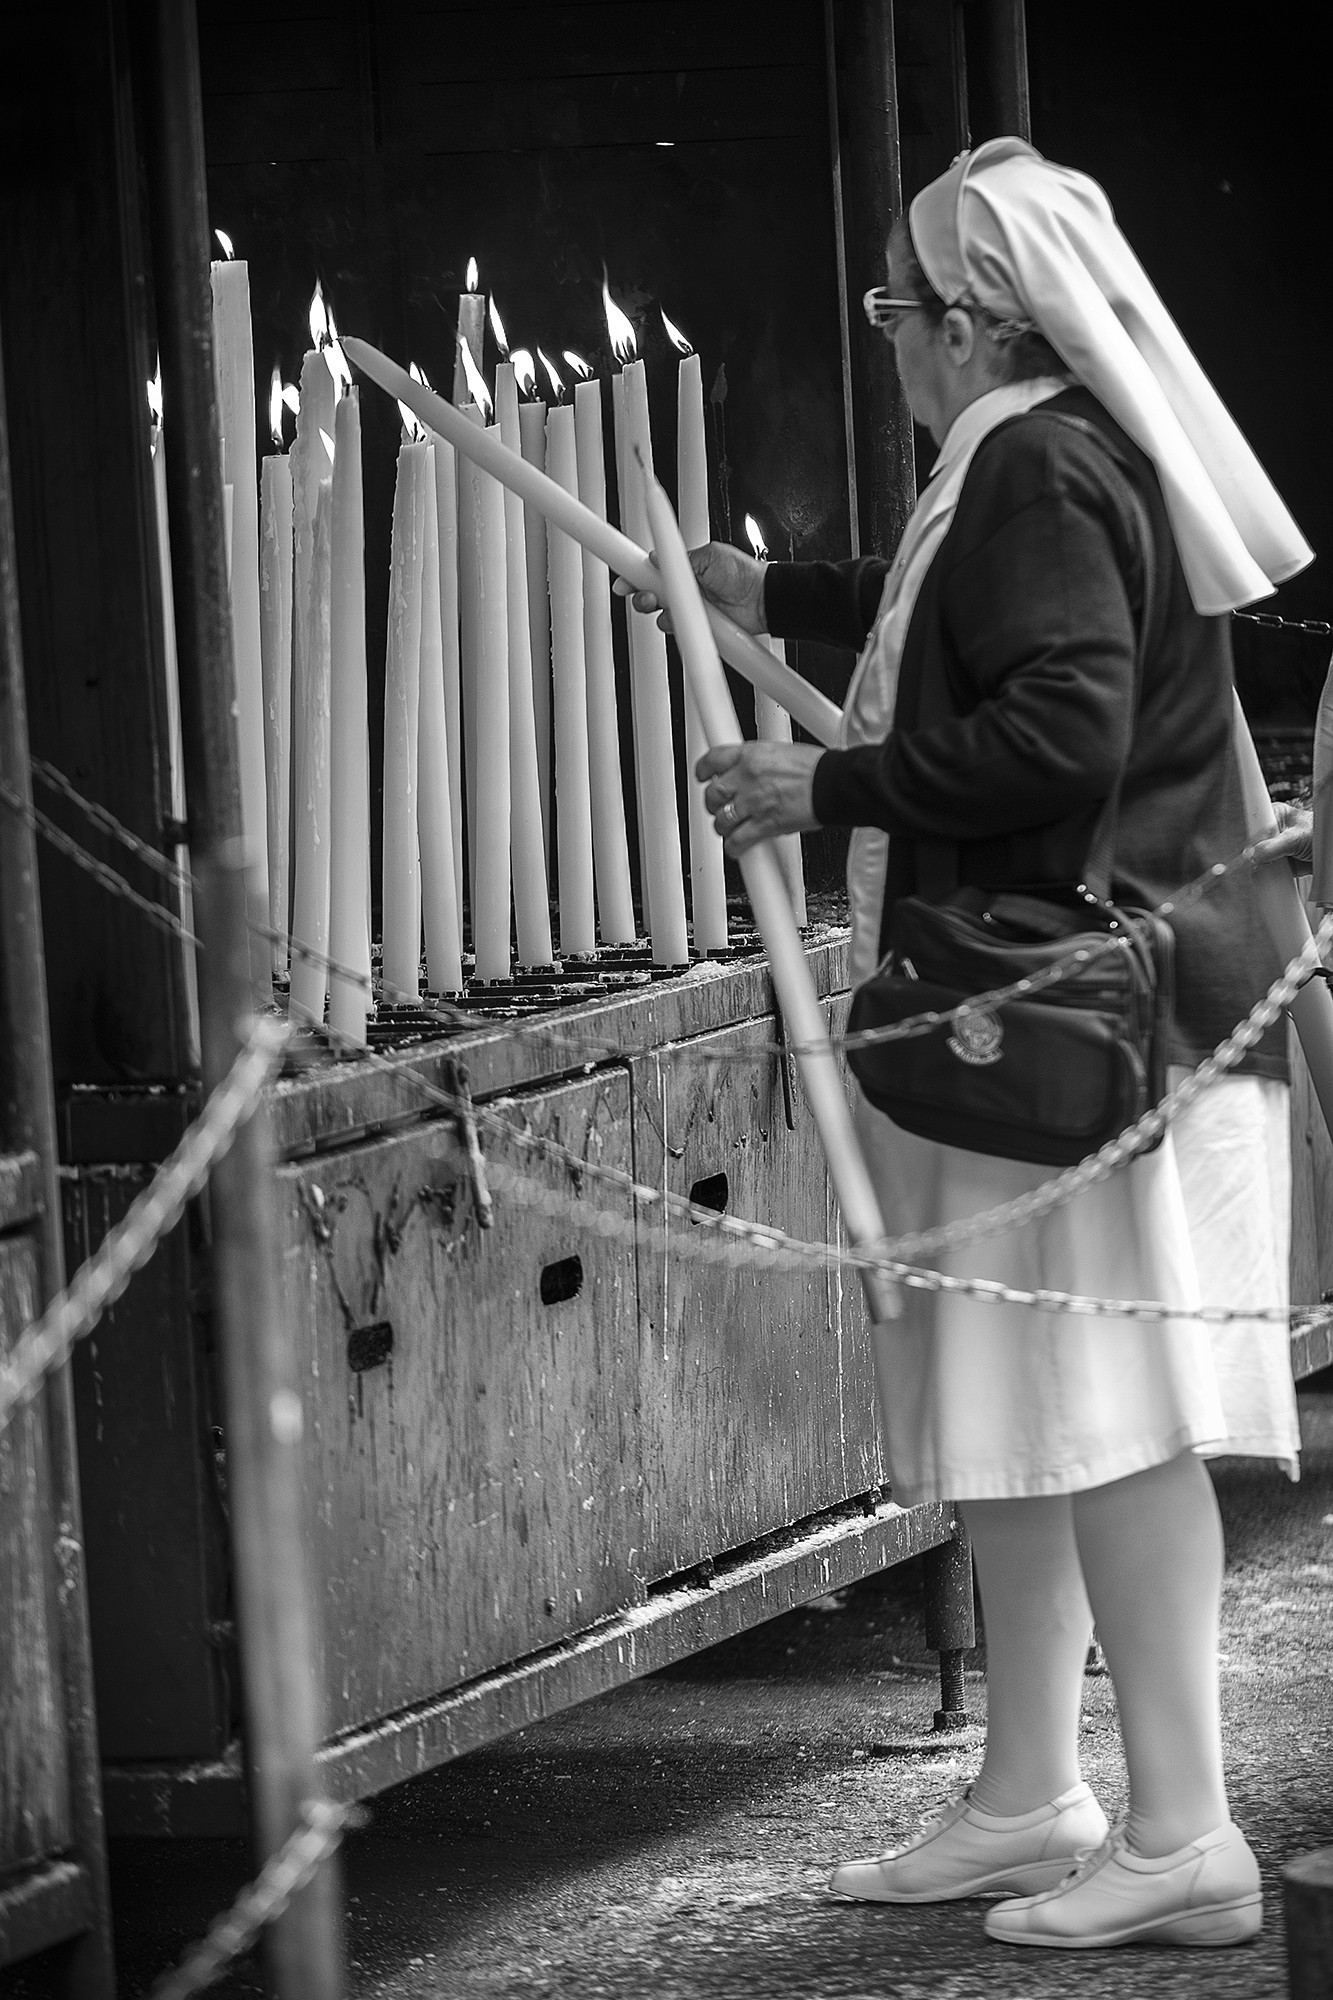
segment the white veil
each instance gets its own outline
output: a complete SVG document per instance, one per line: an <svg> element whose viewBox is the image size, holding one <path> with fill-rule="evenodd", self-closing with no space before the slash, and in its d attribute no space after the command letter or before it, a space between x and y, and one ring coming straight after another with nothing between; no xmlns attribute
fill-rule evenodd
<svg viewBox="0 0 1333 2000"><path fill-rule="evenodd" d="M1121 232L1103 190L1086 175L1048 162L1023 140L1001 137L964 154L911 201L909 223L916 255L932 285L949 304L965 297L1003 317L1030 321L1156 466L1193 602L1200 613L1220 614L1263 596L1311 561L1313 553Z"/></svg>

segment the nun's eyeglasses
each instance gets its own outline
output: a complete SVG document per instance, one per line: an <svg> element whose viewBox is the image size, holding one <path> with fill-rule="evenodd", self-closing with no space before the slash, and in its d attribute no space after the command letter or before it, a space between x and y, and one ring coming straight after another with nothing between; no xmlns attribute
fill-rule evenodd
<svg viewBox="0 0 1333 2000"><path fill-rule="evenodd" d="M878 329L891 329L902 312L924 309L925 302L917 299L905 299L893 297L885 286L869 289L863 296L863 307L869 326Z"/></svg>

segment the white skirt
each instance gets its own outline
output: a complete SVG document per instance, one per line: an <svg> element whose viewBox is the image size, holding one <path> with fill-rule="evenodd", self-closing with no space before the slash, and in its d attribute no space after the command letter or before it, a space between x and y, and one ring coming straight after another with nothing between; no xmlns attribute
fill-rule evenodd
<svg viewBox="0 0 1333 2000"><path fill-rule="evenodd" d="M886 1439L894 1497L903 1503L1063 1494L1101 1485L1170 1459L1183 1450L1273 1458L1297 1478L1299 1439L1286 1324L1253 1320L1210 1326L1182 1319L1148 1322L1054 1312L905 1289L903 1318L879 1330ZM990 1278L1014 1286L1174 1305L1285 1306L1289 1297L1290 1157L1287 1086L1270 1080L1246 1076L1221 1078L1176 1121L1160 1148L1034 1224L923 1261L952 1275ZM1051 1176L1048 1170L924 1141L903 1132L862 1099L857 1120L890 1235L904 1234L960 1219L1032 1190Z"/></svg>

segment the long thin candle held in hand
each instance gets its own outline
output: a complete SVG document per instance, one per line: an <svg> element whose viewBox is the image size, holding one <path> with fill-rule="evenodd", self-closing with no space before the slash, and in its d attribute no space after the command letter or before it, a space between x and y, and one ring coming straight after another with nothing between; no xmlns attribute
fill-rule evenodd
<svg viewBox="0 0 1333 2000"><path fill-rule="evenodd" d="M797 932L781 864L771 842L762 842L739 858L751 905L760 928L785 1026L797 1048L797 1058L849 1236L857 1248L872 1248L884 1240L882 1212L859 1143L807 961ZM741 743L741 733L685 546L665 492L655 480L647 481L647 506L663 587L706 735L712 747ZM879 1323L899 1315L896 1288L877 1271L862 1273L871 1318Z"/></svg>
<svg viewBox="0 0 1333 2000"><path fill-rule="evenodd" d="M504 446L499 437L474 429L465 416L369 343L350 336L340 341L348 359L387 393L409 406L425 425L538 509L638 589L657 591L660 579L645 550L561 489L556 482ZM778 702L819 742L833 745L842 719L838 708L798 674L778 662L759 641L713 607L706 607L707 618L724 659Z"/></svg>

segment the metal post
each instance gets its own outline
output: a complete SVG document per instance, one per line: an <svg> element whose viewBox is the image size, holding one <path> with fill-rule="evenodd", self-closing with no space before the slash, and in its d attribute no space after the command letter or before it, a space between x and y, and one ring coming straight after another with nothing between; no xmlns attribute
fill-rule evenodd
<svg viewBox="0 0 1333 2000"><path fill-rule="evenodd" d="M885 556L896 548L916 499L912 423L894 363L891 345L866 323L859 303L866 289L886 283L886 247L890 228L903 207L892 0L846 0L834 16L842 132L840 179L846 227L845 254L853 386L856 400L856 467L859 499L860 549ZM839 103L829 113L836 121Z"/></svg>
<svg viewBox="0 0 1333 2000"><path fill-rule="evenodd" d="M82 2000L113 2000L115 1985L80 1496L69 1364L49 1375L43 1401L60 1584L57 1596L73 1840L76 1858L86 1874L91 1904L90 1928L64 1949L66 1988ZM65 1283L55 1110L35 838L32 829L0 806L0 909L3 913L0 966L0 1130L15 1149L32 1148L42 1163L44 1206L39 1226L40 1304L44 1307ZM0 358L0 779L30 807L31 794L3 365Z"/></svg>
<svg viewBox="0 0 1333 2000"><path fill-rule="evenodd" d="M936 1731L956 1730L967 1724L963 1667L965 1652L976 1644L971 1549L964 1525L959 1518L950 1540L926 1551L923 1556L924 1616L926 1645L940 1655L941 1705L933 1717Z"/></svg>
<svg viewBox="0 0 1333 2000"><path fill-rule="evenodd" d="M964 13L967 52L967 87L969 122L973 144L1001 135L1031 139L1031 121L1024 0L969 0Z"/></svg>
<svg viewBox="0 0 1333 2000"><path fill-rule="evenodd" d="M195 874L204 1087L208 1091L226 1074L245 1035L259 970L270 963L267 942L252 948L247 905L251 892L241 832L230 605L225 573L223 502L213 370L201 93L194 0L143 0L141 23L151 217L162 373L186 786ZM302 1529L301 1474L302 1407L289 1340L280 1315L273 1216L273 1159L267 1111L261 1105L213 1176L210 1192L213 1279L223 1363L230 1514L244 1688L246 1750L257 1855L262 1863L300 1825L303 1805L321 1795L315 1759L319 1736L314 1615ZM327 1861L266 1933L268 1979L281 2000L336 2000L343 1987L339 1874Z"/></svg>

